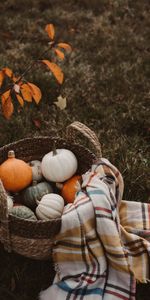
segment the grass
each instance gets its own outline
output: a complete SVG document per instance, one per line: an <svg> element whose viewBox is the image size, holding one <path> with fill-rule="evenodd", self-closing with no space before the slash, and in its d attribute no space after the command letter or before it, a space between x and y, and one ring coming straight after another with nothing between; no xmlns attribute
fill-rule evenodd
<svg viewBox="0 0 150 300"><path fill-rule="evenodd" d="M65 81L61 89L47 70L35 67L28 75L27 79L37 84L41 88L43 95L41 103L37 106L33 104L26 104L23 110L16 105L16 111L9 122L0 114L0 146L28 136L47 135L61 133L68 124L75 120L81 121L93 129L101 142L104 156L111 160L122 172L125 183L124 199L145 202L150 202L148 173L149 167L149 131L150 131L148 102L150 97L149 88L150 67L149 58L149 47L150 41L149 30L150 22L148 1L99 0L91 1L85 0L71 1L26 0L25 5L23 1L17 0L8 0L0 4L1 17L0 22L0 35L1 39L0 50L0 68L7 66L11 68L18 74L23 72L27 63L38 57L47 45L47 37L43 29L47 23L53 23L57 30L57 35L62 40L70 43L74 49L72 53L61 66L65 74ZM37 262L12 254L8 255L1 246L0 277L2 299L22 299L35 300L40 289L46 287L49 283L51 264L47 262ZM67 98L67 108L59 113L53 103L60 94ZM137 294L137 299L149 299L149 285L138 285ZM6 296L6 290L10 291L11 295ZM36 119L41 126L36 126Z"/></svg>

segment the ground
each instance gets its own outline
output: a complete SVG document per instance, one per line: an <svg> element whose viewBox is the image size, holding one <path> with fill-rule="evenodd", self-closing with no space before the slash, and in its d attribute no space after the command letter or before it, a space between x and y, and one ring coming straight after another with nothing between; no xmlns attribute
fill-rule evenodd
<svg viewBox="0 0 150 300"><path fill-rule="evenodd" d="M0 3L1 16L0 21L0 68L9 67L17 74L22 74L27 65L39 57L47 46L48 39L44 29L46 24L51 23L55 25L58 40L70 43L73 49L72 53L66 57L65 62L58 62L65 74L64 84L60 87L48 71L40 66L36 66L26 75L26 79L38 85L41 89L43 96L39 105L27 103L23 109L15 103L15 112L9 122L0 113L0 146L7 144L24 137L44 135L62 135L67 125L76 120L84 123L94 130L100 141L102 146L103 155L118 167L123 175L125 183L124 200L149 202L149 186L148 175L149 163L148 159L149 135L150 129L148 104L150 97L149 83L150 71L149 55L150 49L150 37L149 32L150 20L149 15L150 9L148 0L125 1L121 0L72 0L68 1L52 0L8 0ZM34 261L12 254L7 254L1 246L0 272L1 298L5 300L12 299L31 300L35 300L40 289L46 287L49 283L50 266L48 262ZM137 299L149 299L149 285L138 285ZM67 108L60 112L54 104L60 94L67 99ZM10 296L3 296L6 290L10 290ZM49 52L44 58L50 57Z"/></svg>

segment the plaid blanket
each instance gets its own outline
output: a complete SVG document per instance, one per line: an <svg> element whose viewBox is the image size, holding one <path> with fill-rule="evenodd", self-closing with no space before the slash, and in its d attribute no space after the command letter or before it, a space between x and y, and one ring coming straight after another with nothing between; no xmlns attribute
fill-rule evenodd
<svg viewBox="0 0 150 300"><path fill-rule="evenodd" d="M108 160L103 158L96 164L92 166L91 170L86 173L82 176L83 180L81 190L77 193L76 198L73 204L68 204L65 208L62 217L62 224L60 233L56 237L53 254L56 270L56 276L52 285L46 290L41 292L39 300L95 300L99 299L110 300L118 299L129 300L135 300L136 281L146 283L149 279L150 231L150 205L145 203L124 201L122 200L123 188L123 180L119 171Z"/></svg>

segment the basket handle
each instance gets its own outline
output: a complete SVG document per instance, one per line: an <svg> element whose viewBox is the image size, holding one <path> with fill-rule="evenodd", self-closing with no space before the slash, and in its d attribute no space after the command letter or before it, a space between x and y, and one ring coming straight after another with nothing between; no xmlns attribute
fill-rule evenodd
<svg viewBox="0 0 150 300"><path fill-rule="evenodd" d="M94 148L97 158L101 158L102 156L101 145L98 139L98 138L94 132L84 124L80 122L76 121L67 126L66 131L66 138L71 141L75 141L76 136L77 132L80 132L83 136L87 138L90 143L91 143Z"/></svg>
<svg viewBox="0 0 150 300"><path fill-rule="evenodd" d="M1 233L1 237L0 239L1 241L4 245L4 249L8 251L9 252L11 252L11 242L10 238L9 223L8 207L7 202L7 194L5 190L1 180L0 181L0 219Z"/></svg>

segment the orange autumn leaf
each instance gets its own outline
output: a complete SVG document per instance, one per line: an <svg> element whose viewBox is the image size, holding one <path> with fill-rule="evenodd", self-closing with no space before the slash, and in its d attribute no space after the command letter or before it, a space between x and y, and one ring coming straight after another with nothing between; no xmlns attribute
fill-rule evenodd
<svg viewBox="0 0 150 300"><path fill-rule="evenodd" d="M24 100L24 101L31 102L32 102L32 95L30 87L29 88L28 84L24 84L26 83L22 84L20 90L21 88L21 93Z"/></svg>
<svg viewBox="0 0 150 300"><path fill-rule="evenodd" d="M60 84L62 84L63 83L64 75L61 69L58 65L47 60L42 60L43 63L47 65L47 66L53 74L59 83Z"/></svg>
<svg viewBox="0 0 150 300"><path fill-rule="evenodd" d="M4 74L11 78L13 75L13 73L11 69L6 67L7 68L3 68L3 70Z"/></svg>
<svg viewBox="0 0 150 300"><path fill-rule="evenodd" d="M54 50L58 57L62 60L64 60L65 57L63 52L60 50L55 48Z"/></svg>
<svg viewBox="0 0 150 300"><path fill-rule="evenodd" d="M31 94L33 98L37 105L40 101L42 96L40 88L35 85L35 84L28 82L27 85L29 86L31 93Z"/></svg>
<svg viewBox="0 0 150 300"><path fill-rule="evenodd" d="M22 97L18 94L16 94L16 97L20 105L23 107L24 103L24 101Z"/></svg>
<svg viewBox="0 0 150 300"><path fill-rule="evenodd" d="M4 104L9 97L10 96L10 92L11 90L10 89L8 90L2 94L1 98L2 102L2 106Z"/></svg>
<svg viewBox="0 0 150 300"><path fill-rule="evenodd" d="M17 82L18 78L17 77L13 75L12 79L14 83Z"/></svg>
<svg viewBox="0 0 150 300"><path fill-rule="evenodd" d="M58 43L57 46L66 50L71 51L72 51L72 49L70 45L66 43L62 43L64 42L60 43L62 42Z"/></svg>
<svg viewBox="0 0 150 300"><path fill-rule="evenodd" d="M6 119L10 119L11 115L13 114L14 108L11 97L10 95L5 101L4 104L2 101L2 109L3 115L4 115Z"/></svg>
<svg viewBox="0 0 150 300"><path fill-rule="evenodd" d="M4 72L2 71L0 71L0 86L1 88L4 78Z"/></svg>
<svg viewBox="0 0 150 300"><path fill-rule="evenodd" d="M53 40L55 35L55 31L54 26L53 24L47 24L45 27L45 31L47 32L50 39Z"/></svg>

